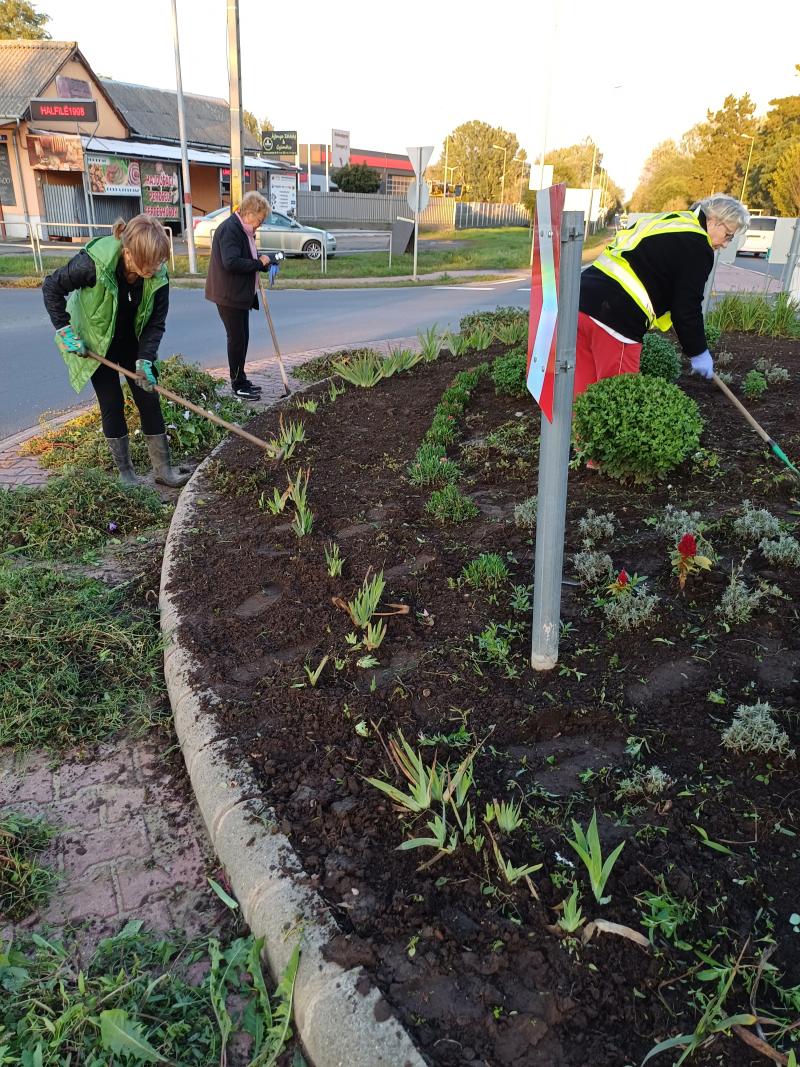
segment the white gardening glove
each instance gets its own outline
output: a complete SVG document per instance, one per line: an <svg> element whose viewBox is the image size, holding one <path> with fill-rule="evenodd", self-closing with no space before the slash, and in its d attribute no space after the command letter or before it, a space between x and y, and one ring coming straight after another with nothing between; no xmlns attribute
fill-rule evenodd
<svg viewBox="0 0 800 1067"><path fill-rule="evenodd" d="M706 379L711 380L714 375L714 366L712 357L709 350L705 350L704 352L690 359L691 366L693 374L697 374Z"/></svg>

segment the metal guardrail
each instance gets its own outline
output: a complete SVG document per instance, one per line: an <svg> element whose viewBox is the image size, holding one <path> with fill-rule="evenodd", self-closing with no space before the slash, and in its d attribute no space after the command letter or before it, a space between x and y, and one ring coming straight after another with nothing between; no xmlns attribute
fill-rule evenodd
<svg viewBox="0 0 800 1067"><path fill-rule="evenodd" d="M44 273L42 252L42 248L64 250L64 245L58 242L51 242L47 237L43 236L43 231L49 228L113 231L113 224L102 224L79 222L65 222L58 220L43 220L35 224L33 231L35 241L34 256L34 262L39 273ZM169 239L171 271L175 272L174 242L171 229L164 227ZM77 243L82 247L85 242L70 243L70 248L74 248Z"/></svg>

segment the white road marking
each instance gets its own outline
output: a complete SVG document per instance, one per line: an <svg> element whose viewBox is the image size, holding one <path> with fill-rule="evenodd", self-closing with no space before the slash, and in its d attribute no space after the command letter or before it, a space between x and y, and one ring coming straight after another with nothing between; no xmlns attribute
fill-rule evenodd
<svg viewBox="0 0 800 1067"><path fill-rule="evenodd" d="M521 287L516 290L518 291L522 291L529 292L531 291L531 287Z"/></svg>
<svg viewBox="0 0 800 1067"><path fill-rule="evenodd" d="M458 285L454 286L436 286L435 289L440 290L456 290L461 291L465 290L472 291L493 291L495 287L465 286L467 285Z"/></svg>

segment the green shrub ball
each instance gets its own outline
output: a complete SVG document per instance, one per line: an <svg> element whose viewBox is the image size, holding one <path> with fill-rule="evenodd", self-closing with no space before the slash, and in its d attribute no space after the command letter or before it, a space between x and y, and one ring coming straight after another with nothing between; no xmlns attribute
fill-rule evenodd
<svg viewBox="0 0 800 1067"><path fill-rule="evenodd" d="M661 378L668 382L676 382L680 374L681 368L680 356L677 349L673 343L658 333L646 333L643 340L640 363L640 372L648 376Z"/></svg>
<svg viewBox="0 0 800 1067"><path fill-rule="evenodd" d="M497 393L517 397L524 397L527 392L526 378L527 374L527 348L520 347L511 350L495 359L491 366L491 377Z"/></svg>
<svg viewBox="0 0 800 1067"><path fill-rule="evenodd" d="M573 428L582 455L599 463L605 474L618 480L646 484L662 478L698 449L703 423L696 403L679 388L661 378L637 374L624 374L594 383L575 400Z"/></svg>

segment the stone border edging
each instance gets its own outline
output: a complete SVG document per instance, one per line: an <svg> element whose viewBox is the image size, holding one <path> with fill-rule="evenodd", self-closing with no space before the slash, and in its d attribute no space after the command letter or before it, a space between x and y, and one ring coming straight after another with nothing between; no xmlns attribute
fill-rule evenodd
<svg viewBox="0 0 800 1067"><path fill-rule="evenodd" d="M199 466L179 497L166 539L159 597L161 631L165 641L164 669L176 730L194 793L218 859L227 872L244 917L256 938L264 937L264 952L273 977L281 975L290 957L299 930L303 941L295 989L294 1014L295 1029L315 1067L425 1067L425 1063L402 1024L391 1016L391 1010L360 968L347 969L324 959L322 947L341 931L320 897L308 884L308 878L287 837L267 822L273 812L264 810L258 785L248 770L231 767L224 757L225 741L219 740L190 681L195 658L174 637L182 616L167 587L181 534L193 525L196 499L199 495L198 477L225 442L223 440Z"/></svg>

